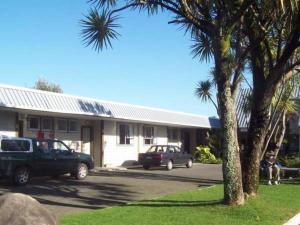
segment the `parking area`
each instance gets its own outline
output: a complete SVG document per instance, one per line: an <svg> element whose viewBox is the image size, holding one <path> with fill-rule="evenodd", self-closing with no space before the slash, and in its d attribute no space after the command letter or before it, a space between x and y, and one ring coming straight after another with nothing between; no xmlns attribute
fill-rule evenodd
<svg viewBox="0 0 300 225"><path fill-rule="evenodd" d="M210 165L196 164L193 168L189 169L183 168L175 168L171 171L167 171L163 169L152 169L146 171L138 168L118 171L101 170L91 173L86 180L78 181L65 175L59 179L39 178L35 178L31 180L30 184L24 187L17 187L11 186L3 181L0 182L0 195L4 194L8 192L22 193L30 195L35 198L58 216L65 214L107 207L126 203L137 200L147 199L167 194L195 189L213 185L222 181L221 165Z"/></svg>

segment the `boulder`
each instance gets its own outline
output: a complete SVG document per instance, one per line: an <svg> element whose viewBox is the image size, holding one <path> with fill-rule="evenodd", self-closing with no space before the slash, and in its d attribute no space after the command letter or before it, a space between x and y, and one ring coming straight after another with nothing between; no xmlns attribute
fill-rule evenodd
<svg viewBox="0 0 300 225"><path fill-rule="evenodd" d="M37 201L33 198L27 195L16 193L11 193L0 196L0 224L3 225L59 225L54 215Z"/></svg>

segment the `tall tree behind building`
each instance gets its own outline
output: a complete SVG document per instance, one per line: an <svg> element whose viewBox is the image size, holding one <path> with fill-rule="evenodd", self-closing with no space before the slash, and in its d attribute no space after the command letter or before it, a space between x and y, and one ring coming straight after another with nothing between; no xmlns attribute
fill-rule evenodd
<svg viewBox="0 0 300 225"><path fill-rule="evenodd" d="M46 91L59 93L63 93L63 91L60 85L58 84L52 83L48 81L44 78L39 78L36 82L33 88L35 89L42 90Z"/></svg>

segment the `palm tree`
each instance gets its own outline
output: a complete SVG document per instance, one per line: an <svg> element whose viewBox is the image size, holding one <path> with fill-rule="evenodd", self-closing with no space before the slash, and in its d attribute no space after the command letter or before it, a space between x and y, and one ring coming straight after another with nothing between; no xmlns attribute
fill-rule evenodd
<svg viewBox="0 0 300 225"><path fill-rule="evenodd" d="M222 145L224 158L223 162L224 186L224 202L231 205L244 203L244 196L242 188L241 167L240 163L236 121L234 106L234 91L237 87L236 83L239 82L239 73L234 73L233 70L242 68L239 66L232 66L232 55L236 52L231 50L232 40L236 39L236 43L242 43L240 36L235 34L240 29L241 19L250 7L251 2L246 0L225 0L221 1L217 0L206 1L172 0L128 0L123 2L114 0L90 0L91 3L96 4L97 10L93 9L81 22L83 27L82 34L86 45L90 45L97 51L111 46L111 41L118 38L119 33L115 30L118 26L117 22L119 13L127 9L145 11L149 14L154 14L167 11L173 15L173 19L169 23L178 25L185 29L196 45L198 41L198 51L197 45L193 48L202 59L210 59L210 53L206 52L200 45L207 46L211 46L211 55L215 64L215 77L218 94L218 105L222 131L224 136ZM236 57L237 61L240 62L240 57ZM231 74L235 74L233 80Z"/></svg>
<svg viewBox="0 0 300 225"><path fill-rule="evenodd" d="M214 100L213 101L212 94L212 88L213 84L212 83L210 80L205 80L207 81L202 81L198 82L195 92L196 96L202 101L204 102L208 102L208 101L212 102L218 114L218 107Z"/></svg>

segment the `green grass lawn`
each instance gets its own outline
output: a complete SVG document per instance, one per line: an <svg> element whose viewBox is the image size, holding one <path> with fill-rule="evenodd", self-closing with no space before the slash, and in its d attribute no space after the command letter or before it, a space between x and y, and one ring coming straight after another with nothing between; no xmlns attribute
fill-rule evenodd
<svg viewBox="0 0 300 225"><path fill-rule="evenodd" d="M216 224L221 225L226 224L234 225L239 224L244 225L263 224L263 225L276 224L281 225L300 211L300 185L299 184L282 184L278 186L270 186L262 185L260 188L260 195L255 199L248 200L244 206L229 207L222 205L223 186L219 185L214 187L170 195L151 200L133 203L123 206L91 211L86 213L67 215L59 220L62 225L134 225L158 225L162 224L167 225L205 225Z"/></svg>

